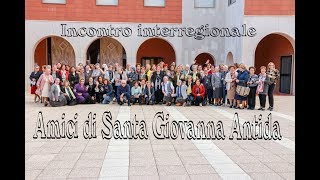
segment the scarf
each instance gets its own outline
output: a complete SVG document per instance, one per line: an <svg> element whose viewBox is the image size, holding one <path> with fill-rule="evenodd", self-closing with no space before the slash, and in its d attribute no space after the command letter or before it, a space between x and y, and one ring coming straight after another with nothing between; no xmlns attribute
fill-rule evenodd
<svg viewBox="0 0 320 180"><path fill-rule="evenodd" d="M70 87L65 87L65 90L68 96L71 97L73 98L71 99L75 99L75 97L73 93L72 92Z"/></svg>
<svg viewBox="0 0 320 180"><path fill-rule="evenodd" d="M261 74L260 73L259 79L259 83L257 89L257 91L256 91L258 94L263 92L264 88L264 80L265 82L266 75L264 76Z"/></svg>

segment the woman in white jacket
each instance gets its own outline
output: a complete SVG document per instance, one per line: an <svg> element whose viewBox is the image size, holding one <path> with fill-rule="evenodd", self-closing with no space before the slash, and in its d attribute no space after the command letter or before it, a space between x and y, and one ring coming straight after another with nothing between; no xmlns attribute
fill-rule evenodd
<svg viewBox="0 0 320 180"><path fill-rule="evenodd" d="M225 79L227 92L227 99L229 99L230 104L230 108L235 107L235 102L237 101L234 101L235 97L236 87L236 83L235 81L237 77L237 72L235 70L235 66L231 65L228 69L229 71L226 75Z"/></svg>

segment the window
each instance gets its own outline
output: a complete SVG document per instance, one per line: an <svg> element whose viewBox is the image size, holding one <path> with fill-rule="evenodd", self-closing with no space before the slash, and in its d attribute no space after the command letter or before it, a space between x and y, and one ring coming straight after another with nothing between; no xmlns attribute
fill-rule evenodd
<svg viewBox="0 0 320 180"><path fill-rule="evenodd" d="M66 4L66 0L42 0L42 3L46 3L57 4Z"/></svg>
<svg viewBox="0 0 320 180"><path fill-rule="evenodd" d="M195 0L194 3L194 7L201 8L214 8L215 6L215 0Z"/></svg>
<svg viewBox="0 0 320 180"><path fill-rule="evenodd" d="M236 0L228 0L228 6L229 6L236 2Z"/></svg>
<svg viewBox="0 0 320 180"><path fill-rule="evenodd" d="M144 6L161 7L165 7L165 0L144 0Z"/></svg>
<svg viewBox="0 0 320 180"><path fill-rule="evenodd" d="M117 6L118 4L118 0L96 0L96 5L113 5Z"/></svg>

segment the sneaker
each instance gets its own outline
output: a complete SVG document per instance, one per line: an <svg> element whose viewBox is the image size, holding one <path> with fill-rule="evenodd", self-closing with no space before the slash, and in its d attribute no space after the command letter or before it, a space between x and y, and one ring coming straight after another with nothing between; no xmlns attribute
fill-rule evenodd
<svg viewBox="0 0 320 180"><path fill-rule="evenodd" d="M202 107L202 103L200 103L199 106Z"/></svg>

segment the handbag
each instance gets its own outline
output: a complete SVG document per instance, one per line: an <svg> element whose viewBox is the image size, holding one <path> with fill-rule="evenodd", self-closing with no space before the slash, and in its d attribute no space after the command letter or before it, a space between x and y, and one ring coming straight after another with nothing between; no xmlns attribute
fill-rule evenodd
<svg viewBox="0 0 320 180"><path fill-rule="evenodd" d="M236 94L237 94L244 97L248 96L250 92L250 88L248 87L238 85L236 88Z"/></svg>

